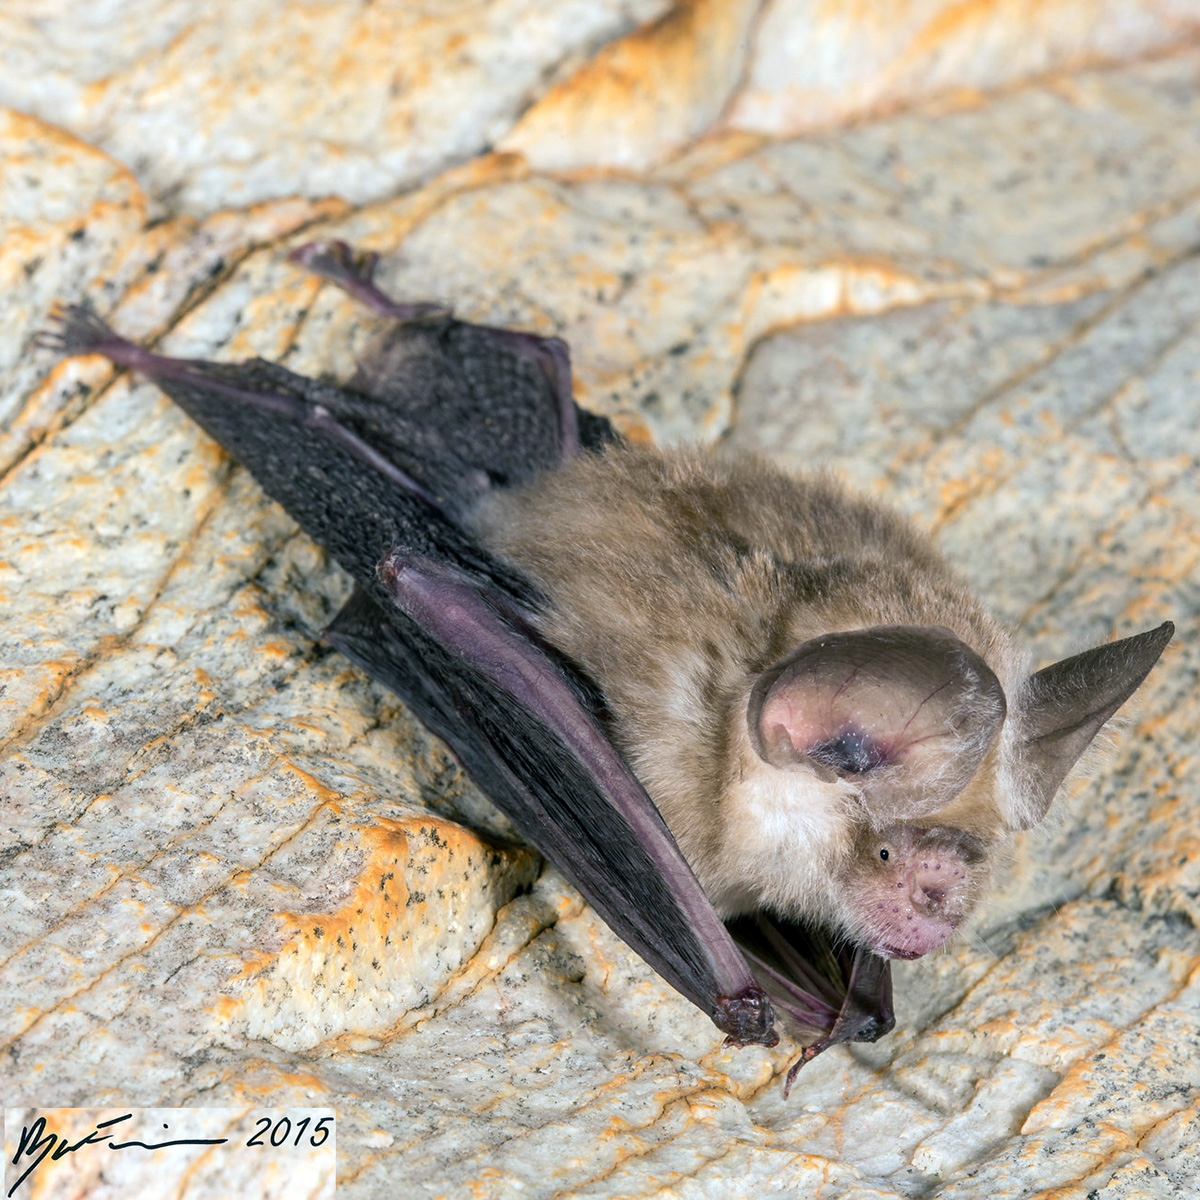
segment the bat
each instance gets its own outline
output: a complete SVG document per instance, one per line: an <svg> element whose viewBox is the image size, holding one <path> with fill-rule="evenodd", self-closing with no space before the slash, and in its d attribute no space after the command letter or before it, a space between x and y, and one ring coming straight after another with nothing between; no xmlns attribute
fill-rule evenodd
<svg viewBox="0 0 1200 1200"><path fill-rule="evenodd" d="M256 478L355 580L354 594L323 636L357 665L396 692L459 759L467 773L632 948L736 1044L777 1044L776 1013L806 1048L786 1079L831 1044L879 1038L894 1026L890 960L916 958L944 944L977 904L1014 833L1040 822L1062 780L1105 722L1142 682L1174 632L1170 623L1028 673L1013 634L992 618L920 533L885 507L849 494L830 478L793 479L760 458L630 446L606 419L574 405L568 349L560 339L458 321L441 305L396 303L373 284L375 260L335 243L303 246L292 258L390 319L343 387L307 378L262 360L228 364L162 357L120 337L86 307L63 308L41 343L65 354L98 354L149 377Z"/></svg>

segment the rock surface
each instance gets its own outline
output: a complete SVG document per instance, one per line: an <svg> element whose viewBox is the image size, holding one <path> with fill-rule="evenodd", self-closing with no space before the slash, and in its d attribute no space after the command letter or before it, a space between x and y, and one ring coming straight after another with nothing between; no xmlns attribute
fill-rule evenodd
<svg viewBox="0 0 1200 1200"><path fill-rule="evenodd" d="M514 153L477 154L535 93L549 106L601 39L615 39L578 73L628 53L622 32L662 6L625 4L513 6L495 0L423 16L426 39L463 27L462 74L394 101L412 107L413 146L379 165L369 138L330 175L332 94L275 129L284 139L259 165L250 126L289 105L306 46L348 9L305 5L281 19L280 66L260 82L248 57L266 6L226 39L186 8L162 5L119 54L87 24L57 36L58 72L6 76L7 100L38 113L0 118L0 797L0 1093L24 1105L336 1108L339 1195L438 1197L1017 1197L1180 1198L1200 1191L1200 796L1191 778L1200 664L1200 421L1200 51L1062 76L817 135L794 137L788 123L737 132L771 78L771 25L804 5L733 6L684 94L664 93L683 151L648 153L623 175L555 175ZM932 960L898 967L896 1034L815 1060L785 1103L780 1080L796 1048L731 1050L528 851L398 703L313 639L346 595L346 583L280 511L152 387L90 358L59 363L31 346L52 301L88 297L121 331L179 355L281 358L297 371L345 373L370 324L347 299L286 263L297 241L337 236L387 254L383 283L398 295L451 301L460 316L560 333L571 341L579 398L638 436L753 445L800 469L826 463L932 526L947 554L1046 660L1172 618L1180 632L1091 776L1066 787L1051 825L1024 838L1011 878L969 936ZM1193 11L1115 3L1132 29L1187 28ZM742 82L719 132L700 74L718 69ZM543 28L513 67L494 28ZM0 48L17 57L34 24L3 16ZM354 38L415 14L356 10ZM453 89L466 98L458 142L438 131ZM210 124L151 153L153 120L183 130ZM699 2L662 19L699 30L709 18ZM360 201L426 177L412 192L365 207ZM1079 38L1061 56L1113 53ZM152 122L125 129L121 104Z"/></svg>

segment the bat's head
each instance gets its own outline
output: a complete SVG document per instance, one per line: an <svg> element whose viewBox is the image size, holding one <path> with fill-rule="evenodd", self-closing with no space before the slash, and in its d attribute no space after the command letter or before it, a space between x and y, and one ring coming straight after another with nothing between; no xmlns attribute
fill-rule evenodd
<svg viewBox="0 0 1200 1200"><path fill-rule="evenodd" d="M1024 679L1009 697L986 661L948 629L932 626L885 626L834 633L810 640L758 677L750 696L746 718L751 745L768 776L763 794L790 790L821 811L828 857L821 865L828 892L814 907L882 956L914 959L946 943L976 904L1013 832L1039 823L1068 771L1105 722L1142 681L1174 632L1169 625L1082 653Z"/></svg>

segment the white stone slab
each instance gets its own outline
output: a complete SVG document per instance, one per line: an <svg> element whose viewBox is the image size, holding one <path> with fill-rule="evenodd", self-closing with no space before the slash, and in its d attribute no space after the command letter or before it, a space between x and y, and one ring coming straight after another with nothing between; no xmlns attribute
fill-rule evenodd
<svg viewBox="0 0 1200 1200"><path fill-rule="evenodd" d="M405 197L369 208L292 201L145 226L145 195L105 154L25 117L4 125L0 456L0 1091L28 1105L335 1106L341 1195L374 1196L870 1197L1191 1196L1197 1189L1199 804L1193 777L1200 614L1196 431L1199 60L1195 54L1028 87L964 111L898 117L813 141L712 138L649 176L558 180L500 156L469 163ZM563 333L571 340L581 396L639 437L730 439L799 466L829 462L933 525L950 556L1031 637L1040 660L1171 617L1180 631L1108 755L1063 794L1055 822L1024 839L1010 880L968 937L934 959L897 970L898 1031L878 1044L834 1051L810 1065L785 1103L779 1079L795 1049L723 1051L713 1027L629 952L560 880L507 838L505 825L395 700L313 640L347 592L320 552L154 389L90 359L60 364L30 348L52 298L88 296L124 331L179 354L281 357L298 370L345 372L369 325L345 298L286 264L294 240L336 234L387 253L384 281L403 295L451 300L462 315Z"/></svg>

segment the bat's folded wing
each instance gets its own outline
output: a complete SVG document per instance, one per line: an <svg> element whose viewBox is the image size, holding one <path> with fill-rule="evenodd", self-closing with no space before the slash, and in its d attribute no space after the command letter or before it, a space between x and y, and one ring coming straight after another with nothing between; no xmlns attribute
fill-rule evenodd
<svg viewBox="0 0 1200 1200"><path fill-rule="evenodd" d="M771 1006L699 885L655 807L595 721L565 668L492 604L475 583L444 564L398 554L390 556L382 572L395 606L361 590L327 632L328 641L398 694L449 745L475 782L577 887L613 929L737 1043L776 1043Z"/></svg>
<svg viewBox="0 0 1200 1200"><path fill-rule="evenodd" d="M785 1096L801 1067L825 1050L844 1041L875 1041L895 1027L890 963L863 947L833 944L825 930L793 922L763 911L734 919L726 924L782 1019L785 1027L807 1047L786 1078Z"/></svg>

